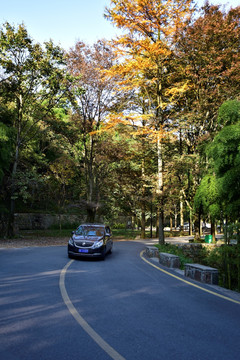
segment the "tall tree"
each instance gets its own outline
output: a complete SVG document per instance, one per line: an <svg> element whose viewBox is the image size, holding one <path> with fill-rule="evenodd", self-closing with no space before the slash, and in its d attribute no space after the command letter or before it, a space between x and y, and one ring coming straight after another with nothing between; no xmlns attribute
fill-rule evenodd
<svg viewBox="0 0 240 360"><path fill-rule="evenodd" d="M172 92L182 91L173 84L170 76L173 64L174 36L183 26L184 22L190 17L192 4L191 0L180 1L180 0L163 1L151 0L112 0L109 8L106 9L105 15L114 24L125 31L125 35L120 36L113 44L119 57L119 61L111 70L114 75L118 74L122 79L118 84L125 89L135 89L136 92L142 91L144 98L148 103L150 125L155 132L157 141L158 159L158 165L156 191L159 198L159 242L164 243L164 206L163 197L164 193L163 166L163 139L164 127L169 119L169 115L172 104Z"/></svg>
<svg viewBox="0 0 240 360"><path fill-rule="evenodd" d="M220 107L218 120L220 124L225 125L214 138L213 142L209 145L208 154L213 161L213 169L216 175L220 199L225 206L225 215L233 221L240 219L240 180L239 182L240 168L240 102L236 100L231 100L226 102Z"/></svg>
<svg viewBox="0 0 240 360"><path fill-rule="evenodd" d="M225 101L230 98L235 98L239 93L240 56L239 51L240 23L240 7L225 12L220 6L211 6L207 1L201 10L200 16L191 23L187 25L179 36L177 46L177 54L181 60L180 74L188 81L188 86L180 99L186 103L181 103L180 109L184 110L184 119L185 127L194 131L200 136L204 135L206 132L213 133L217 130L218 124L217 120L218 108Z"/></svg>
<svg viewBox="0 0 240 360"><path fill-rule="evenodd" d="M194 203L196 209L202 214L210 219L211 223L211 232L215 241L215 221L220 220L227 219L231 221L235 221L240 219L239 176L239 171L240 159L239 155L240 137L240 102L236 100L231 100L226 102L220 107L218 119L219 124L222 128L207 147L206 152L209 160L208 169L199 186L195 194Z"/></svg>
<svg viewBox="0 0 240 360"><path fill-rule="evenodd" d="M215 236L216 232L215 225L217 220L221 219L221 212L223 212L224 204L221 200L219 195L219 191L218 182L214 173L209 173L204 176L196 192L194 200L194 205L198 212L200 212L206 219L210 220L211 226L211 233L213 237L213 242L215 242Z"/></svg>
<svg viewBox="0 0 240 360"><path fill-rule="evenodd" d="M192 159L192 165L186 174L182 173L181 178L188 180L182 181L184 197L189 208L193 205L193 197L208 167L208 162L205 149L208 142L211 142L220 125L217 120L219 106L226 100L230 98L234 98L239 92L239 70L240 64L239 49L240 26L239 28L240 12L239 6L226 12L219 6L211 6L207 1L200 11L198 17L193 17L176 39L176 59L178 63L178 78L180 83L187 83L187 85L182 93L179 93L175 96L176 104L175 108L178 114L178 123L181 130L181 136L183 147L182 158L181 162L186 161L183 159ZM200 227L199 214L195 213L195 236L197 232L197 227L201 231Z"/></svg>
<svg viewBox="0 0 240 360"><path fill-rule="evenodd" d="M12 113L11 125L14 129L14 136L13 140L15 148L11 160L11 170L10 213L8 231L8 235L12 235L14 231L14 216L16 191L15 182L21 151L26 145L29 139L33 138L38 130L38 126L52 110L64 93L65 87L63 84L65 79L64 62L64 55L62 50L58 47L54 46L52 42L45 43L44 49L38 44L34 44L27 31L24 25L19 25L16 29L8 23L4 23L0 32L0 61L1 73L0 94L11 109Z"/></svg>
<svg viewBox="0 0 240 360"><path fill-rule="evenodd" d="M104 77L102 70L111 68L113 56L111 49L104 41L99 40L95 45L89 46L82 42L76 43L75 47L71 49L68 55L68 67L70 72L77 80L73 88L74 96L72 103L73 105L73 112L72 121L74 121L79 132L80 138L83 145L83 150L79 155L79 159L83 158L83 163L85 174L86 197L85 202L89 221L94 221L96 213L100 206L101 197L99 184L101 175L103 174L103 170L97 160L97 154L100 148L99 140L101 135L95 131L99 130L104 118L116 101L118 97L113 92L113 81L107 81Z"/></svg>

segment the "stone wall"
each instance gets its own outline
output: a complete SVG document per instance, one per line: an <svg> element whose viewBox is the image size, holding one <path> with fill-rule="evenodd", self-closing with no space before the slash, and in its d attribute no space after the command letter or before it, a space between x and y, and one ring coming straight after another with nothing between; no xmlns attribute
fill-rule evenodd
<svg viewBox="0 0 240 360"><path fill-rule="evenodd" d="M60 226L60 222L63 226L63 224L73 224L73 226L77 224L79 224L86 221L86 219L80 218L80 217L76 215L71 215L63 214L59 215L49 214L22 213L17 213L19 214L15 214L15 226L16 230L43 230L48 229L53 226Z"/></svg>
<svg viewBox="0 0 240 360"><path fill-rule="evenodd" d="M185 268L184 273L185 276L198 281L205 283L214 285L218 285L218 269L199 264L185 264Z"/></svg>
<svg viewBox="0 0 240 360"><path fill-rule="evenodd" d="M160 264L161 264L170 268L180 268L180 260L178 256L172 254L160 252L159 256L159 260Z"/></svg>

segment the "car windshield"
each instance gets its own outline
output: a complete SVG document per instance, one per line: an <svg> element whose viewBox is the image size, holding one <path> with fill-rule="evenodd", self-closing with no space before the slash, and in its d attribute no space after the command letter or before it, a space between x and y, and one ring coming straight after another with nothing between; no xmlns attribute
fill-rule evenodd
<svg viewBox="0 0 240 360"><path fill-rule="evenodd" d="M95 236L99 237L104 235L104 228L100 227L82 226L80 226L76 231L76 235L79 235L88 237Z"/></svg>

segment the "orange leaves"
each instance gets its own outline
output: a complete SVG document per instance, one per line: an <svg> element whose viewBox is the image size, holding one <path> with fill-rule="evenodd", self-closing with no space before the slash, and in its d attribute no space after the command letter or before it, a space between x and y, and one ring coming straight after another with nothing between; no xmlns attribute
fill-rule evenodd
<svg viewBox="0 0 240 360"><path fill-rule="evenodd" d="M111 133L121 129L127 132L129 137L144 137L151 142L155 143L158 141L164 142L165 140L170 141L174 138L174 133L168 129L163 125L158 129L156 129L155 122L153 115L145 114L141 114L131 113L127 114L121 113L110 113L101 126L99 130L91 132L91 135L100 134L106 132Z"/></svg>
<svg viewBox="0 0 240 360"><path fill-rule="evenodd" d="M172 138L173 140L173 133L169 131L166 131L164 126L161 126L159 130L157 130L148 126L139 126L137 130L133 133L131 133L133 137L134 136L142 136L154 143L157 143L159 140L162 144L163 143L166 141L171 141Z"/></svg>
<svg viewBox="0 0 240 360"><path fill-rule="evenodd" d="M127 90L152 85L158 80L157 75L159 68L167 59L171 57L172 51L161 41L151 42L149 38L143 39L131 40L130 36L123 36L116 41L113 45L119 60L109 69L105 73L105 77L116 77L118 85L118 90ZM146 78L146 73L152 74Z"/></svg>
<svg viewBox="0 0 240 360"><path fill-rule="evenodd" d="M175 104L188 88L188 83L183 81L181 74L176 74L177 61L174 57L174 35L181 30L186 20L191 14L192 0L112 0L110 6L106 11L106 17L114 24L124 30L125 34L112 42L116 57L116 62L105 75L116 78L118 91L129 92L136 102L135 106L136 114L127 115L123 114L112 114L102 128L108 131L118 124L126 125L135 130L130 135L135 136L141 135L152 141L164 141L173 135L165 129L164 124L168 121L173 121L170 117ZM143 115L139 115L142 109Z"/></svg>
<svg viewBox="0 0 240 360"><path fill-rule="evenodd" d="M106 8L105 16L114 23L117 27L125 29L132 33L136 32L143 37L148 37L155 41L159 38L160 32L166 36L172 35L184 22L191 12L191 7L192 1L190 0L135 0L112 0L109 8Z"/></svg>
<svg viewBox="0 0 240 360"><path fill-rule="evenodd" d="M174 33L183 25L185 20L191 13L191 0L123 0L112 0L109 8L107 8L105 16L115 25L124 29L126 34L116 39L112 44L119 61L119 64L113 67L111 71L125 79L120 81L121 85L130 87L130 82L132 83L132 87L137 85L137 80L142 87L142 80L146 73L151 73L151 78L159 79L160 74L164 71L163 66L164 61L170 58L172 54L172 42ZM147 81L149 83L149 75Z"/></svg>
<svg viewBox="0 0 240 360"><path fill-rule="evenodd" d="M115 114L117 113L110 113L106 119L106 120L104 124L103 123L99 130L92 132L91 131L91 135L95 134L99 134L105 132L109 132L112 130L114 130L115 132L116 127L120 125L129 125L129 120L121 113Z"/></svg>

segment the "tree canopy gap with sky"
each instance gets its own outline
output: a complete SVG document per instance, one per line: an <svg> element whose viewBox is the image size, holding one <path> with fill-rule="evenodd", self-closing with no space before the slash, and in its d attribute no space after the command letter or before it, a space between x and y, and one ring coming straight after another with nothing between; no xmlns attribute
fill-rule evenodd
<svg viewBox="0 0 240 360"><path fill-rule="evenodd" d="M82 0L44 0L36 2L29 0L12 0L8 1L0 0L1 8L0 23L8 22L16 26L19 24L24 23L31 37L37 42L42 43L51 39L55 45L59 45L66 50L74 46L78 40L91 44L102 38L109 39L113 38L121 32L103 17L105 7L110 5L110 1L106 0L92 0L88 1ZM235 7L239 5L239 0L211 0L210 4L218 4ZM196 1L199 7L205 2L202 0Z"/></svg>

